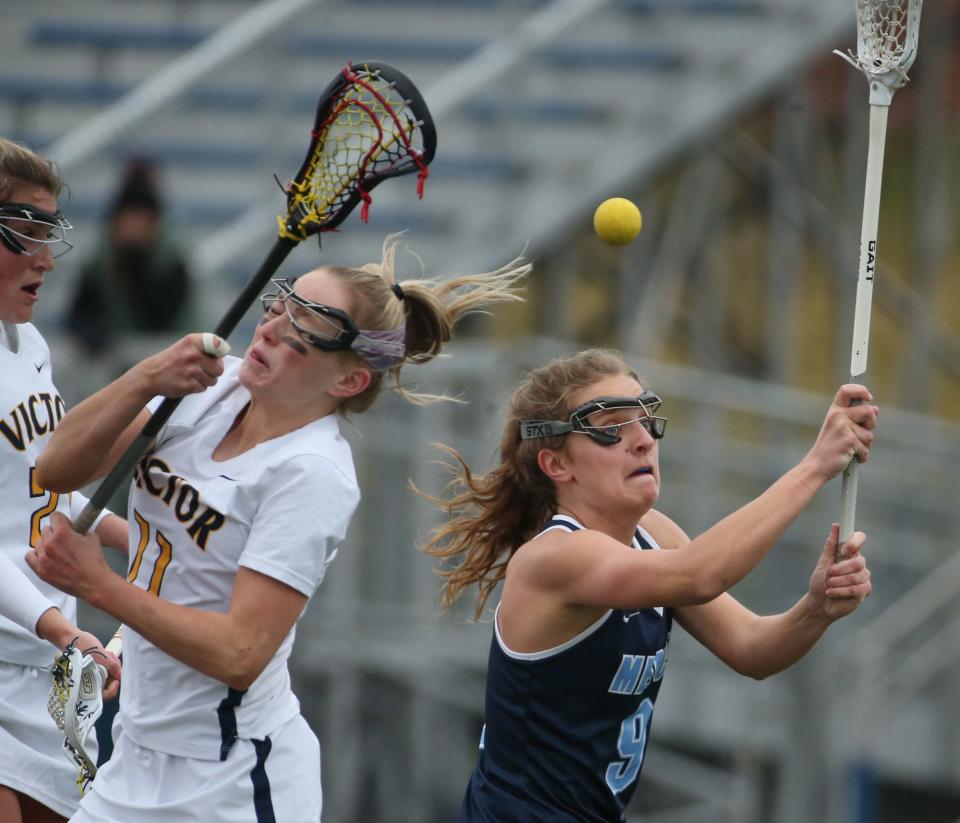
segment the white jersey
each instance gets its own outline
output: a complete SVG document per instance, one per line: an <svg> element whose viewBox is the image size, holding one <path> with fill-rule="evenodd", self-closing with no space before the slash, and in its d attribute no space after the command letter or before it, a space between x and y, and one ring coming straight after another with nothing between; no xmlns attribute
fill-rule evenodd
<svg viewBox="0 0 960 823"><path fill-rule="evenodd" d="M214 461L211 455L251 397L237 380L241 360L229 356L216 386L185 398L160 432L150 453L139 462L129 494L130 560L128 577L134 584L165 599L191 608L227 612L239 565L281 581L310 598L321 581L360 499L349 445L340 434L335 414L325 417L228 460ZM120 708L124 731L136 745L178 756L224 760L235 738L263 738L299 713L299 704L291 690L287 664L296 631L293 627L257 680L243 693L168 656L128 627L124 636L124 674Z"/></svg>
<svg viewBox="0 0 960 823"><path fill-rule="evenodd" d="M24 556L29 547L35 545L52 512L60 511L70 518L78 512L71 512L71 498L79 496L45 491L38 486L34 477L35 462L65 411L65 405L53 383L49 347L34 326L28 323L16 326L5 324L3 339L0 343L0 496L0 551L25 574L28 580L72 622L76 622L76 600L39 579L25 563ZM50 667L56 650L53 645L37 637L35 633L0 615L0 660L27 666Z"/></svg>

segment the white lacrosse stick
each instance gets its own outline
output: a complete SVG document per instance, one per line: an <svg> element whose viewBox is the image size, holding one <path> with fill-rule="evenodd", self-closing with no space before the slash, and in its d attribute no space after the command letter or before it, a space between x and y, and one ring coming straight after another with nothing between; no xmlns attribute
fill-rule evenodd
<svg viewBox="0 0 960 823"><path fill-rule="evenodd" d="M85 655L71 643L55 659L51 672L53 681L48 698L48 712L65 736L64 751L69 760L79 768L77 782L82 795L97 773L97 767L85 749L85 741L103 709L102 691L107 675L106 669L90 655Z"/></svg>
<svg viewBox="0 0 960 823"><path fill-rule="evenodd" d="M908 81L907 72L916 57L922 0L856 0L858 41L856 54L835 52L865 74L869 84L870 119L868 152L850 373L850 382L862 382L867 366L872 295L877 259L877 239L887 115L894 93ZM854 458L843 473L839 555L840 549L853 533L857 494L858 462Z"/></svg>

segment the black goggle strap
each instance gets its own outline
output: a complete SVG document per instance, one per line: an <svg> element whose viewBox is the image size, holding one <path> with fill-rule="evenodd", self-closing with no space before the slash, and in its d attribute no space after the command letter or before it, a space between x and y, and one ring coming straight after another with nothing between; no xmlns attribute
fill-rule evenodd
<svg viewBox="0 0 960 823"><path fill-rule="evenodd" d="M662 403L661 397L652 392L646 391L638 397L602 397L589 400L574 409L568 421L528 420L521 421L521 439L532 439L560 435L572 432L586 434L603 445L612 445L620 441L619 435L609 434L601 428L592 427L584 424L590 415L602 411L623 408L638 408L643 410L650 421L648 430L654 439L662 439L667 422L666 418L655 417L654 413Z"/></svg>
<svg viewBox="0 0 960 823"><path fill-rule="evenodd" d="M51 213L37 208L29 204L8 202L0 204L0 242L14 254L30 254L19 238L43 245L62 244L66 247L54 257L60 257L73 247L65 238L65 232L74 228L61 212ZM24 237L4 223L7 218L43 224L60 232L52 238L34 239Z"/></svg>
<svg viewBox="0 0 960 823"><path fill-rule="evenodd" d="M555 436L570 433L574 428L571 423L562 421L532 420L525 420L520 422L521 435L521 439L532 439Z"/></svg>

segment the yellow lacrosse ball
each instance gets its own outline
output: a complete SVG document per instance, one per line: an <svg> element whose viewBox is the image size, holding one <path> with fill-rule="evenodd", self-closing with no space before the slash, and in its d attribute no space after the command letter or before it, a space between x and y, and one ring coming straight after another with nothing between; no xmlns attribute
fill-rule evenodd
<svg viewBox="0 0 960 823"><path fill-rule="evenodd" d="M642 224L642 217L639 209L631 200L615 196L604 201L599 205L594 214L593 223L595 231L601 240L612 245L625 245L631 242L641 230Z"/></svg>

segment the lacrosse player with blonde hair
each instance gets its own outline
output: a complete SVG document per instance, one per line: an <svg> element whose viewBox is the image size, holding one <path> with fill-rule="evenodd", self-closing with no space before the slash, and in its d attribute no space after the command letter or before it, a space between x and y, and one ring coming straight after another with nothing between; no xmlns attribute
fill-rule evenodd
<svg viewBox="0 0 960 823"><path fill-rule="evenodd" d="M64 737L48 714L47 701L51 686L50 669L57 652L72 643L84 651L94 652L114 680L119 677L120 664L93 635L76 628L76 600L39 579L24 563L24 552L39 541L41 529L53 513L76 517L86 501L78 494L56 494L38 484L34 464L66 410L53 381L49 348L31 321L46 275L54 267L54 258L70 249L64 233L71 227L58 209L57 199L62 185L54 164L21 145L0 137L0 374L0 450L4 454L0 479L0 819L6 823L58 821L74 813L80 798L76 771L63 751ZM106 511L95 528L104 543L126 549L126 523ZM97 748L93 733L87 742L87 750L95 759ZM117 692L111 683L105 695Z"/></svg>
<svg viewBox="0 0 960 823"><path fill-rule="evenodd" d="M197 334L144 361L66 414L38 469L42 482L58 490L81 487L107 473L145 424L161 395L183 399L136 468L129 496L131 559L126 579L105 566L97 536L80 536L57 517L28 561L40 576L113 615L124 624L124 675L113 755L100 771L74 820L158 823L195 819L199 809L205 823L320 820L320 745L300 713L287 668L297 623L344 537L361 494L348 444L340 433L338 416L366 412L387 380L415 403L429 399L400 388L400 369L438 356L461 315L516 297L515 284L531 267L517 260L491 273L436 280L395 281L396 238L388 238L381 261L358 268L324 266L291 281L277 280L262 300L264 313L243 358L205 356Z"/></svg>

